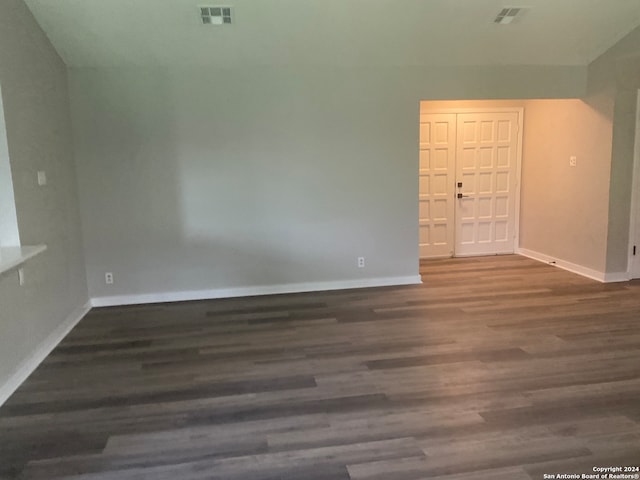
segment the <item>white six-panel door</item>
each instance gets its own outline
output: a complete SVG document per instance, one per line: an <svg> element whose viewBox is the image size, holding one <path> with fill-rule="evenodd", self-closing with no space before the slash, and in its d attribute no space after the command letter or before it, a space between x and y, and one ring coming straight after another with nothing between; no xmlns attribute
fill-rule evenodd
<svg viewBox="0 0 640 480"><path fill-rule="evenodd" d="M420 131L420 258L429 258L454 255L459 256L513 253L515 249L517 190L517 166L519 142L518 112L501 112L497 113L421 114Z"/></svg>
<svg viewBox="0 0 640 480"><path fill-rule="evenodd" d="M456 114L429 114L421 115L420 122L419 183L419 249L421 258L436 257L449 257L453 255L454 247L454 210L455 206L454 193L455 158L456 148Z"/></svg>

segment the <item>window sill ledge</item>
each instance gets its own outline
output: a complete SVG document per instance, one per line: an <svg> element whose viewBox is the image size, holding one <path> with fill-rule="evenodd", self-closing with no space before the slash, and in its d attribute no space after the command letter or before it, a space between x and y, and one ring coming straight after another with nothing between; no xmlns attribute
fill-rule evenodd
<svg viewBox="0 0 640 480"><path fill-rule="evenodd" d="M5 247L0 247L0 274L2 274L17 267L18 267L27 261L46 250L46 245L39 245L35 246Z"/></svg>

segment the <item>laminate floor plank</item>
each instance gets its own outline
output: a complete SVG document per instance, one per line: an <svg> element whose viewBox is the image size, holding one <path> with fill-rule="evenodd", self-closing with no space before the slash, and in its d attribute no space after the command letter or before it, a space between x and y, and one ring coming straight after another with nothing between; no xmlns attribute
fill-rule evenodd
<svg viewBox="0 0 640 480"><path fill-rule="evenodd" d="M0 479L152 480L484 480L542 480L545 473L592 473L593 466L639 465L640 453L640 281L604 285L517 255L421 261L422 285L265 296L93 309L0 409Z"/></svg>

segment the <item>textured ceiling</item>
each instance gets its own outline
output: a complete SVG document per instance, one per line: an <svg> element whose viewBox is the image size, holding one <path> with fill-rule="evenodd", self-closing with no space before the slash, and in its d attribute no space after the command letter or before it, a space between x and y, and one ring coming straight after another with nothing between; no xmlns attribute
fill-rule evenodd
<svg viewBox="0 0 640 480"><path fill-rule="evenodd" d="M231 0L227 1L161 0L25 0L68 66L122 66L133 65L156 66L212 65L222 67L275 66L296 65L367 66L485 65L586 65L640 24L640 0L528 0L521 2L486 0ZM235 25L210 28L201 24L198 14L200 4L230 5L234 8ZM507 26L494 25L493 19L504 5L532 7L520 21Z"/></svg>

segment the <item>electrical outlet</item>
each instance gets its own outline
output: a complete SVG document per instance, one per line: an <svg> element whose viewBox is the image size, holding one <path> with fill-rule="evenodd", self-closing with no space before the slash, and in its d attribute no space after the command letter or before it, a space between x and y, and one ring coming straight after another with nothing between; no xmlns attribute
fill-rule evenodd
<svg viewBox="0 0 640 480"><path fill-rule="evenodd" d="M46 173L45 171L38 171L37 174L37 181L39 186L43 186L47 184L47 180Z"/></svg>
<svg viewBox="0 0 640 480"><path fill-rule="evenodd" d="M572 167L576 167L577 165L577 157L575 156L571 156L569 160L569 165Z"/></svg>
<svg viewBox="0 0 640 480"><path fill-rule="evenodd" d="M365 266L365 257L358 257L357 262L358 268L364 268Z"/></svg>
<svg viewBox="0 0 640 480"><path fill-rule="evenodd" d="M109 272L106 272L108 273L105 273L105 283L109 285L114 283L113 273Z"/></svg>

